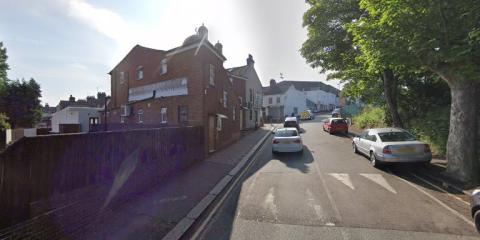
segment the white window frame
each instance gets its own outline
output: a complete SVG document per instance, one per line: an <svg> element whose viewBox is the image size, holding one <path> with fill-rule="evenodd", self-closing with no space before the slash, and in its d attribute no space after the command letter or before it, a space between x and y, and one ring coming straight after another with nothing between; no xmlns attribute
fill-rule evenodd
<svg viewBox="0 0 480 240"><path fill-rule="evenodd" d="M124 71L120 71L119 76L119 80L120 84L124 84L125 82L125 72Z"/></svg>
<svg viewBox="0 0 480 240"><path fill-rule="evenodd" d="M219 116L217 116L217 131L222 131L222 118Z"/></svg>
<svg viewBox="0 0 480 240"><path fill-rule="evenodd" d="M210 85L215 86L215 71L216 69L214 65L210 64L209 71L209 83Z"/></svg>
<svg viewBox="0 0 480 240"><path fill-rule="evenodd" d="M224 108L227 108L228 106L228 95L227 91L224 90L223 93L223 104Z"/></svg>
<svg viewBox="0 0 480 240"><path fill-rule="evenodd" d="M136 73L136 79L138 80L142 80L144 77L144 70L143 66L139 66L138 68L137 66Z"/></svg>
<svg viewBox="0 0 480 240"><path fill-rule="evenodd" d="M143 123L144 121L144 113L143 109L139 109L137 112L138 118L138 123Z"/></svg>
<svg viewBox="0 0 480 240"><path fill-rule="evenodd" d="M120 123L125 123L125 116L121 116L120 121Z"/></svg>
<svg viewBox="0 0 480 240"><path fill-rule="evenodd" d="M160 118L161 124L166 124L167 122L167 109L166 107L162 107L160 110Z"/></svg>
<svg viewBox="0 0 480 240"><path fill-rule="evenodd" d="M161 73L160 73L161 75L166 74L168 70L167 59L165 58L161 60Z"/></svg>

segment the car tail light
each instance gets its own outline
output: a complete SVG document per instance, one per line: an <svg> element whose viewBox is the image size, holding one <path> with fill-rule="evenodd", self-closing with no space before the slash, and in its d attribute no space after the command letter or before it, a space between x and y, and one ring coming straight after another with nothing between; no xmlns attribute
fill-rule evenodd
<svg viewBox="0 0 480 240"><path fill-rule="evenodd" d="M301 139L297 139L293 142L296 143L302 143Z"/></svg>
<svg viewBox="0 0 480 240"><path fill-rule="evenodd" d="M425 146L424 149L425 154L426 153L430 153L431 151L430 146L427 144L423 145Z"/></svg>
<svg viewBox="0 0 480 240"><path fill-rule="evenodd" d="M383 153L386 154L392 154L392 152L389 146L385 146L383 149Z"/></svg>
<svg viewBox="0 0 480 240"><path fill-rule="evenodd" d="M279 142L279 141L275 139L275 141L274 139L272 143L274 144L278 144Z"/></svg>

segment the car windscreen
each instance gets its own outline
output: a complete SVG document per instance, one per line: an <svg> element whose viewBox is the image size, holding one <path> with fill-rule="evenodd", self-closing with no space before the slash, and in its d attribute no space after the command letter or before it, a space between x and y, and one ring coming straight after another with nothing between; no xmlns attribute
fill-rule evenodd
<svg viewBox="0 0 480 240"><path fill-rule="evenodd" d="M413 141L417 139L414 136L407 132L385 132L383 133L378 133L379 136L383 143L384 142L390 142L409 141Z"/></svg>
<svg viewBox="0 0 480 240"><path fill-rule="evenodd" d="M297 127L297 122L293 121L287 121L284 123L284 127Z"/></svg>
<svg viewBox="0 0 480 240"><path fill-rule="evenodd" d="M346 124L346 121L342 119L335 119L337 120L332 120L332 124L335 125L342 124Z"/></svg>
<svg viewBox="0 0 480 240"><path fill-rule="evenodd" d="M295 130L277 130L275 133L275 137L287 137L298 136L298 132Z"/></svg>

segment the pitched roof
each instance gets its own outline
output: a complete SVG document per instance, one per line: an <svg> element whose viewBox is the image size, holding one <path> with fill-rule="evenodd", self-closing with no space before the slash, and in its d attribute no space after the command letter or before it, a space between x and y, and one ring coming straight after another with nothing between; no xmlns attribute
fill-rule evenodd
<svg viewBox="0 0 480 240"><path fill-rule="evenodd" d="M246 65L244 66L236 67L227 69L228 71L234 75L240 76L243 77L247 77L246 74L248 69L248 65Z"/></svg>
<svg viewBox="0 0 480 240"><path fill-rule="evenodd" d="M278 83L272 86L264 87L262 88L263 94L264 95L273 95L282 94L286 92L290 87L290 85L284 84L280 84Z"/></svg>
<svg viewBox="0 0 480 240"><path fill-rule="evenodd" d="M332 86L319 81L296 81L286 80L277 83L272 87L273 86L264 87L263 89L264 95L268 95L281 94L288 90L288 89L292 84L297 90L302 91L323 90L323 91L328 92L334 94L338 96L340 94L340 90Z"/></svg>

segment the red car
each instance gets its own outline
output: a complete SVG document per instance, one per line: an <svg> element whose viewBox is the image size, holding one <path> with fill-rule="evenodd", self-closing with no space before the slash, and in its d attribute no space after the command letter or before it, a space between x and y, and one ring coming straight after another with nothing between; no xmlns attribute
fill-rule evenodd
<svg viewBox="0 0 480 240"><path fill-rule="evenodd" d="M329 132L330 134L339 133L348 134L348 125L345 119L339 118L329 118L324 121L323 130Z"/></svg>

